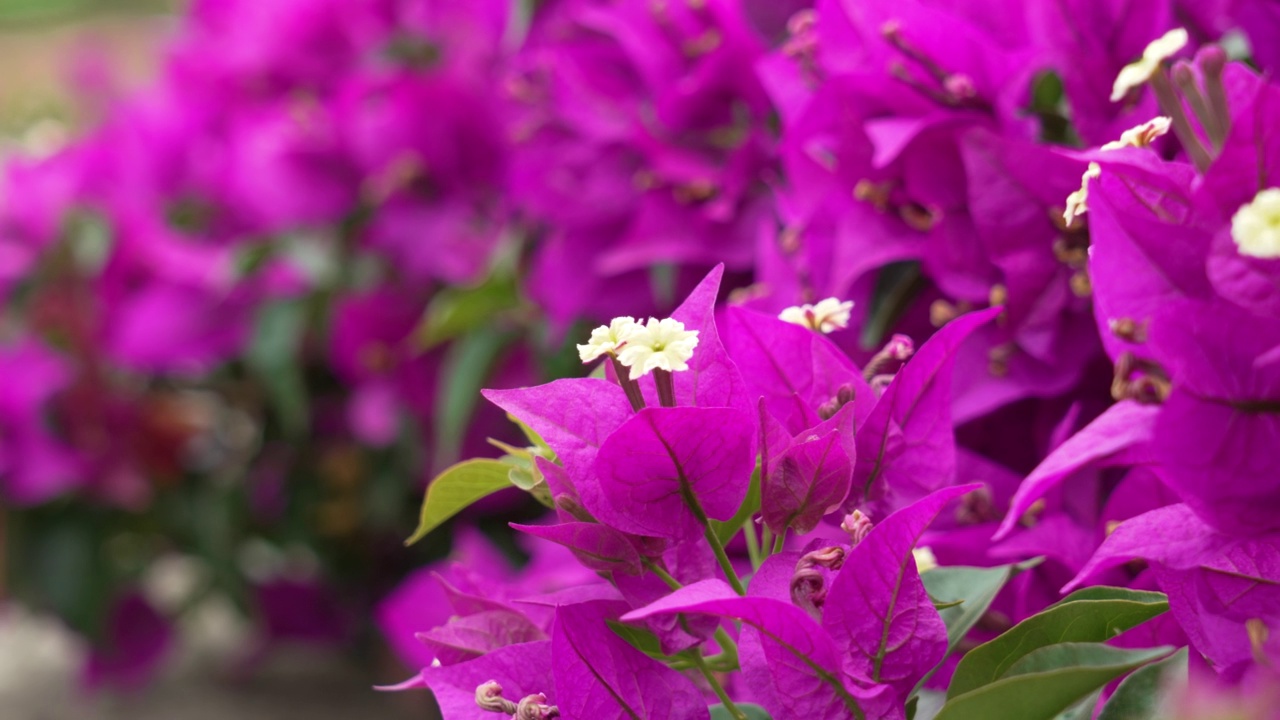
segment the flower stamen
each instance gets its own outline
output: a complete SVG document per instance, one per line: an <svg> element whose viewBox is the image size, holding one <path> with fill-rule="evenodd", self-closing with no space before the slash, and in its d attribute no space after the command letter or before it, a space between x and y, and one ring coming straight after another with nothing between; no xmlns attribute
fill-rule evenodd
<svg viewBox="0 0 1280 720"><path fill-rule="evenodd" d="M1239 208L1232 217L1231 226L1231 236L1240 254L1244 256L1267 259L1280 258L1280 188L1268 188L1257 193L1253 200Z"/></svg>
<svg viewBox="0 0 1280 720"><path fill-rule="evenodd" d="M634 381L655 370L663 370L669 373L688 370L688 360L691 359L698 344L698 331L685 330L683 322L670 318L661 319L651 318L642 326L637 323L634 331L628 335L626 343L617 354L620 365L630 368L629 379Z"/></svg>

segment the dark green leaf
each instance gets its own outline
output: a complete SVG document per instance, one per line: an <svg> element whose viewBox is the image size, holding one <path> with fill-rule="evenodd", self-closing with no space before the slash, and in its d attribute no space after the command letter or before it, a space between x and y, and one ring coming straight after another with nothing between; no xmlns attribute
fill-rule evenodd
<svg viewBox="0 0 1280 720"><path fill-rule="evenodd" d="M994 718L1016 718L1020 720L1052 720L1121 675L1168 654L1173 648L1166 647L1138 650L1115 648L1099 643L1066 643L1038 649L1023 656L1025 660L1017 666L1017 672L958 696L951 695L936 720L990 720Z"/></svg>
<svg viewBox="0 0 1280 720"><path fill-rule="evenodd" d="M902 261L888 264L878 272L871 300L869 314L860 337L860 345L867 350L878 349L884 339L924 286L919 265L917 261Z"/></svg>
<svg viewBox="0 0 1280 720"><path fill-rule="evenodd" d="M955 698L1003 677L1012 666L1027 654L1046 646L1067 642L1103 642L1126 630L1161 614L1169 609L1167 599L1159 593L1145 593L1114 588L1106 589L1091 588L1071 596L1060 603L1024 621L995 639L967 653L958 665L948 692L948 698Z"/></svg>
<svg viewBox="0 0 1280 720"><path fill-rule="evenodd" d="M1040 560L1036 559L1023 563L987 568L956 566L938 567L921 574L921 578L930 596L940 602L961 601L958 605L947 605L939 609L948 631L948 652L952 651L987 610L1000 590L1015 575L1038 564Z"/></svg>
<svg viewBox="0 0 1280 720"><path fill-rule="evenodd" d="M1098 720L1159 720L1161 694L1170 684L1186 677L1187 671L1188 654L1185 648L1159 662L1150 664L1135 671L1123 680L1101 711Z"/></svg>
<svg viewBox="0 0 1280 720"><path fill-rule="evenodd" d="M752 476L748 492L741 506L732 518L724 522L709 520L721 543L726 544L731 540L748 520L760 509L761 497L760 473L758 466Z"/></svg>
<svg viewBox="0 0 1280 720"><path fill-rule="evenodd" d="M750 720L772 720L771 717L765 709L757 705L746 703L735 703L736 707ZM718 704L709 707L711 720L734 720L734 718L722 704Z"/></svg>
<svg viewBox="0 0 1280 720"><path fill-rule="evenodd" d="M1017 574L1040 563L1041 559L1037 558L1023 563L987 568L956 566L938 567L921 574L921 578L947 628L949 655L989 608L995 597L1008 581ZM936 672L935 668L917 684L917 691ZM939 607L938 601L945 603Z"/></svg>
<svg viewBox="0 0 1280 720"><path fill-rule="evenodd" d="M436 477L429 486L421 509L419 525L413 535L406 541L406 546L415 543L448 519L480 499L503 489L511 487L508 475L510 466L497 460L477 459L455 464Z"/></svg>
<svg viewBox="0 0 1280 720"><path fill-rule="evenodd" d="M1102 692L1104 688L1100 687L1058 715L1054 720L1090 720L1097 705Z"/></svg>
<svg viewBox="0 0 1280 720"><path fill-rule="evenodd" d="M1110 666L1124 663L1131 657L1131 650L1119 648L1100 643L1065 642L1038 648L1023 656L1003 674L1001 678L1048 672L1066 668L1100 666Z"/></svg>
<svg viewBox="0 0 1280 720"><path fill-rule="evenodd" d="M1042 72L1035 78L1032 91L1033 95L1032 106L1034 110L1042 112L1049 112L1057 110L1064 97L1064 90L1061 78L1055 72Z"/></svg>
<svg viewBox="0 0 1280 720"><path fill-rule="evenodd" d="M102 613L110 599L104 591L105 570L101 556L98 538L94 537L93 529L69 519L61 519L46 528L33 539L32 562L27 572L41 599L72 627L82 633L93 634L98 631Z"/></svg>

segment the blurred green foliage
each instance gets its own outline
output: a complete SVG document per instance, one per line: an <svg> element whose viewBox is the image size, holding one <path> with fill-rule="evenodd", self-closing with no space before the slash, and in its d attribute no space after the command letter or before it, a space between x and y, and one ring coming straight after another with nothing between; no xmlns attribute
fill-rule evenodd
<svg viewBox="0 0 1280 720"><path fill-rule="evenodd" d="M0 27L33 23L70 22L88 17L113 14L154 13L166 13L175 11L182 4L175 0L0 0Z"/></svg>

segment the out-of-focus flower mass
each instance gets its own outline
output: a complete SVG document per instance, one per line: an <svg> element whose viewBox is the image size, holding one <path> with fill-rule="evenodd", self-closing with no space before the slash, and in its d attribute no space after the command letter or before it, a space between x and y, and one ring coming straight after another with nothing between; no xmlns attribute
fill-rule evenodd
<svg viewBox="0 0 1280 720"><path fill-rule="evenodd" d="M1 596L56 617L84 638L84 685L140 688L172 657L191 614L235 607L250 662L280 643L352 644L371 619L408 672L395 690L429 689L445 718L754 718L1059 717L1265 717L1280 656L1280 137L1280 14L1260 0L1033 0L1021 3L710 0L195 0L183 10L149 83L127 91L93 72L80 79L90 107L65 141L6 149L0 198L0 369ZM156 581L157 567L178 567L182 578ZM63 565L84 569L67 590Z"/></svg>

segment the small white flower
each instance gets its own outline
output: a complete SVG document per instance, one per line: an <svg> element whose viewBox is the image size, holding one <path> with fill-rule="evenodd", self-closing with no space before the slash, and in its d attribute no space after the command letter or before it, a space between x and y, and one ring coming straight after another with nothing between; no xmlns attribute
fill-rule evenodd
<svg viewBox="0 0 1280 720"><path fill-rule="evenodd" d="M1070 226L1076 217L1085 213L1087 209L1088 182L1091 179L1100 177L1101 171L1099 164L1091 162L1082 177L1080 189L1071 193L1067 198L1064 214L1064 220L1067 226Z"/></svg>
<svg viewBox="0 0 1280 720"><path fill-rule="evenodd" d="M842 302L835 298L827 298L813 305L807 304L785 308L778 316L781 320L807 327L813 330L828 333L838 329L845 329L848 325L853 302L849 301Z"/></svg>
<svg viewBox="0 0 1280 720"><path fill-rule="evenodd" d="M1171 117L1160 116L1123 132L1119 140L1109 142L1101 146L1101 150L1106 151L1115 150L1127 147L1135 147L1142 148L1149 147L1155 139L1166 134L1169 130L1171 125Z"/></svg>
<svg viewBox="0 0 1280 720"><path fill-rule="evenodd" d="M618 317L613 319L609 325L603 325L593 330L587 344L577 345L581 360L585 363L593 361L603 355L615 352L626 342L630 334L641 326L631 317Z"/></svg>
<svg viewBox="0 0 1280 720"><path fill-rule="evenodd" d="M923 573L938 567L937 559L935 555L929 547L918 547L912 549L913 557L919 573Z"/></svg>
<svg viewBox="0 0 1280 720"><path fill-rule="evenodd" d="M1150 43L1145 49L1140 59L1122 68L1115 81L1110 99L1114 102L1122 99L1131 90L1144 84L1155 72L1163 61L1174 55L1188 43L1188 34L1185 29L1175 28Z"/></svg>
<svg viewBox="0 0 1280 720"><path fill-rule="evenodd" d="M1241 255L1260 258L1280 258L1280 188L1268 188L1259 192L1252 201L1242 206L1232 217L1231 235Z"/></svg>
<svg viewBox="0 0 1280 720"><path fill-rule="evenodd" d="M656 369L672 372L688 370L687 361L691 358L698 343L698 331L686 331L682 322L670 318L662 319L650 318L645 325L635 324L633 331L626 336L625 343L618 355L618 360L622 365L630 368L630 379L635 380Z"/></svg>

